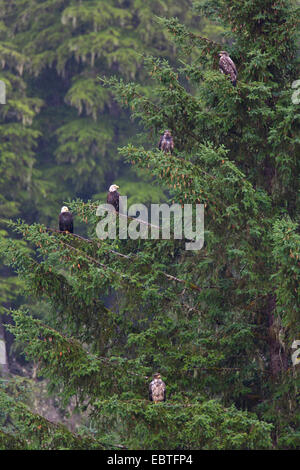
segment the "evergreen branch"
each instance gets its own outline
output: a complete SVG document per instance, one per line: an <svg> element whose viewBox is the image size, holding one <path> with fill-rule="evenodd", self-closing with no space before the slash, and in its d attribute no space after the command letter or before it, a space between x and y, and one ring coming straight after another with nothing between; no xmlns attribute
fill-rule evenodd
<svg viewBox="0 0 300 470"><path fill-rule="evenodd" d="M67 235L70 237L73 237L82 240L91 244L96 243L97 243L99 247L100 241L100 239L95 240L86 238L74 233L68 233ZM127 259L130 259L130 257L124 254L117 252L116 251L111 249L106 246L107 251L111 253ZM50 232L62 234L66 235L66 234L66 233L59 230L46 227L46 232Z"/></svg>
<svg viewBox="0 0 300 470"><path fill-rule="evenodd" d="M146 104L151 107L157 113L161 113L165 118L168 122L169 117L167 113L163 108L141 94L135 89L130 91L130 100L132 101L138 98L141 104L142 102L145 110ZM97 78L105 84L117 88L117 85L122 86L113 79L108 80L98 76ZM200 138L195 134L186 126L185 129L185 133L194 139L196 142L203 143L203 139ZM126 99L125 104L127 108L128 103ZM188 95L190 99L192 95ZM184 91L185 89L182 87Z"/></svg>
<svg viewBox="0 0 300 470"><path fill-rule="evenodd" d="M29 451L28 444L23 438L22 440L14 435L6 432L4 430L0 429L0 450L24 450L28 449Z"/></svg>
<svg viewBox="0 0 300 470"><path fill-rule="evenodd" d="M89 261L99 266L105 270L117 275L126 280L126 282L132 283L136 286L138 282L129 277L125 274L118 271L100 262L100 261L84 252L83 250L75 247L66 242L61 237L60 244L75 252L79 253L83 257ZM193 283L189 281L184 280L159 270L158 272L164 276L167 280L183 283L188 287L194 290L203 291L203 289ZM40 233L44 231L44 233L50 232L59 233L63 233L59 231L48 227L43 228L39 224L36 228ZM98 243L98 241L95 241L78 236L75 234L68 234L68 236L81 239L89 243L93 242ZM128 259L132 259L132 256L126 256L114 250L108 250L113 254L120 257ZM18 230L24 234L29 227L24 224ZM28 257L28 262L30 259L31 267L39 264L29 257ZM134 254L134 257L141 259L138 255ZM141 283L138 284L141 288L144 285ZM214 287L205 287L208 288L216 288ZM145 263L148 267L150 265Z"/></svg>
<svg viewBox="0 0 300 470"><path fill-rule="evenodd" d="M219 50L222 48L221 44L215 41L208 38L195 33L189 32L189 37L193 40L198 40L203 41L214 46Z"/></svg>
<svg viewBox="0 0 300 470"><path fill-rule="evenodd" d="M217 42L201 35L192 32L188 30L185 25L179 23L178 18L165 19L167 18L158 18L159 22L166 26L169 31L172 35L176 37L177 42L185 43L188 38L193 44L193 46L199 46L199 42L204 42L205 44L209 44L220 50L222 46Z"/></svg>
<svg viewBox="0 0 300 470"><path fill-rule="evenodd" d="M69 249L74 250L78 252L90 261L100 266L105 270L109 270L115 274L124 277L127 281L129 277L122 273L120 273L114 270L110 267L106 265L105 265L94 258L86 254L86 253L79 249L74 247L73 246L62 241L61 243L69 248ZM161 271L158 272L163 275L170 280L178 282L183 283L192 289L198 290L198 291L202 292L203 290L204 289L190 282L176 277ZM124 255L120 253L113 250L108 250L110 251L114 254L118 256L124 257ZM139 258L139 256L137 255L133 255L137 258ZM125 258L130 259L127 255ZM75 235L73 234L69 234L70 236ZM215 287L208 287L211 288L217 288ZM131 278L129 281L132 282ZM142 286L142 284L139 285Z"/></svg>
<svg viewBox="0 0 300 470"><path fill-rule="evenodd" d="M90 371L98 375L101 369L98 361L111 367L116 367L119 365L118 360L120 360L122 367L126 362L130 366L131 360L126 357L117 357L113 356L109 357L101 356L93 354L82 346L82 345L77 339L70 337L66 334L59 331L40 320L27 315L23 310L13 310L9 309L9 312L15 320L15 324L8 326L9 331L16 335L18 341L27 341L28 345L28 354L31 359L39 352L41 362L46 360L45 355L48 346L52 348L56 345L56 350L67 352L70 356L72 350L77 358L80 354L80 363L84 365L84 357L95 364ZM30 329L36 333L31 345L29 339L23 338ZM128 369L127 373L137 377L142 377L149 380L149 376L143 376ZM69 356L70 363L72 358Z"/></svg>
<svg viewBox="0 0 300 470"><path fill-rule="evenodd" d="M194 164L190 161L185 159L184 158L174 154L170 155L167 154L159 150L155 151L147 151L142 148L139 149L132 146L128 146L120 150L123 152L127 150L129 154L129 151L134 153L134 152L138 153L139 150L147 159L147 156L151 153L160 157L160 161L165 160L165 161L169 160L169 163L172 164L176 160L183 163L185 166L186 164L186 169L190 170L193 175L196 173L202 173L214 180L216 180L216 177L207 172L200 167Z"/></svg>
<svg viewBox="0 0 300 470"><path fill-rule="evenodd" d="M59 423L55 423L32 411L28 406L21 402L16 402L14 398L9 396L4 392L0 390L0 402L15 420L15 427L20 427L23 432L28 435L29 439L33 437L39 436L42 444L43 439L52 439L52 446L54 443L54 448L67 445L72 449L84 449L92 447L101 448L101 443L91 436L87 437L83 437L69 431L66 427ZM51 449L51 445L48 441L48 445Z"/></svg>
<svg viewBox="0 0 300 470"><path fill-rule="evenodd" d="M83 251L78 248L74 247L71 245L62 241L61 240L61 244L76 252L80 253L83 257L97 265L102 267L105 271L109 271L124 279L128 282L138 286L142 287L142 284L138 284L137 281L134 280L128 276L115 270L109 266L106 265L100 262L94 258L88 255Z"/></svg>

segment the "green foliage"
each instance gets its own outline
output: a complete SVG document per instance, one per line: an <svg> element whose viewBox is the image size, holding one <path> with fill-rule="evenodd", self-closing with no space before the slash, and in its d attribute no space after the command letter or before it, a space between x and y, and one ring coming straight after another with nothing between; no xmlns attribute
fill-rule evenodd
<svg viewBox="0 0 300 470"><path fill-rule="evenodd" d="M109 400L101 400L96 404L93 416L96 422L102 420L102 429L118 427L120 435L124 441L129 433L128 446L133 449L149 449L162 450L166 449L205 450L211 449L220 450L265 449L271 448L270 432L272 425L261 422L253 414L240 412L233 406L225 410L217 401L212 400L197 404L180 404L175 402L166 404L152 404L132 400L120 404L118 398L114 396ZM120 430L119 423L127 421L128 425Z"/></svg>
<svg viewBox="0 0 300 470"><path fill-rule="evenodd" d="M110 181L122 175L122 166L117 155L117 147L136 130L130 123L127 112L123 113L116 105L111 94L106 90L98 86L97 74L109 76L113 73L142 82L150 94L152 87L140 64L140 55L145 52L175 58L174 50L167 41L167 35L153 19L155 15L176 15L190 23L198 23L187 7L191 4L190 0L182 2L166 0L148 3L132 0L128 2L95 0L82 2L54 0L48 1L28 0L22 3L3 1L2 18L5 27L2 32L4 40L11 39L11 63L23 74L26 81L28 97L21 102L14 101L14 111L23 116L23 122L32 122L34 115L27 104L43 103L43 107L33 123L33 128L39 131L38 162L33 167L43 172L42 192L47 201L39 201L35 208L41 218L46 211L48 216L43 222L54 221L48 206L56 211L65 199L76 196L90 198L94 194L107 190ZM33 181L39 182L40 172ZM39 111L36 104L34 110Z"/></svg>
<svg viewBox="0 0 300 470"><path fill-rule="evenodd" d="M274 225L274 229L273 238L274 248L273 252L275 261L278 267L274 277L277 288L276 292L278 304L278 309L284 325L287 329L291 340L299 336L299 317L300 305L299 290L300 268L300 236L297 232L298 224L294 222L289 218L281 220L277 220Z"/></svg>
<svg viewBox="0 0 300 470"><path fill-rule="evenodd" d="M191 25L198 26L206 21L194 17L189 8L191 0L164 0L150 2L109 0L84 0L80 2L73 0L27 0L21 1L2 0L0 18L1 79L5 82L7 94L6 103L0 110L0 183L1 187L0 204L0 218L21 217L29 222L39 220L48 225L57 226L57 214L64 201L78 196L87 200L100 193L106 192L110 184L124 175L124 168L116 149L137 131L130 121L128 112L122 112L109 92L98 85L97 74L109 76L113 73L140 81L150 95L152 87L141 66L140 55L145 52L175 59L175 49L167 42L167 34L154 19L155 15L177 16ZM6 305L19 302L20 285L6 269L1 269L0 299ZM126 183L134 193L138 177L135 172L127 169ZM151 179L143 184L151 197Z"/></svg>
<svg viewBox="0 0 300 470"><path fill-rule="evenodd" d="M15 397L12 397L2 389L6 387L0 387L0 401L1 409L9 410L8 418L8 424L4 424L4 431L1 429L0 440L0 448L6 450L75 450L102 449L104 448L101 443L92 438L85 438L74 434L67 430L64 426L51 422L39 415L32 412L29 407L20 401L16 402ZM15 435L21 435L22 439L16 438Z"/></svg>
<svg viewBox="0 0 300 470"><path fill-rule="evenodd" d="M42 78L46 61L62 79L60 92L52 99L66 119L63 123L50 120L58 145L49 137L49 143L61 165L51 172L56 181L71 181L77 193L68 204L75 216L75 222L88 224L88 237L77 234L63 234L40 223L13 222L8 225L26 244L3 238L0 246L6 261L20 276L28 296L48 304L47 318L35 318L29 308L11 311L15 323L10 328L28 358L39 360L41 374L49 379L50 389L66 402L75 396L79 406L89 411L95 440L114 448L119 445L132 449L251 449L298 448L299 419L298 372L290 363L291 342L299 332L299 234L299 118L296 105L291 104L291 82L299 77L295 35L297 10L286 0L279 5L259 0L249 3L238 0L220 0L216 2L197 2L195 8L218 20L232 40L226 46L237 65L239 72L237 88L218 69L218 38L206 39L174 19L166 18L157 23L174 36L180 62L176 64L174 55L168 60L164 32L158 35L144 25L151 12L172 2L131 3L138 13L135 33L130 22L132 12L119 2L83 2L87 8L72 2L34 2L30 5L37 17L50 9L42 29L39 20L28 31L29 12L15 38L33 51L32 71ZM205 243L200 251L185 250L185 239L99 240L96 234L98 201L93 196L103 183L117 174L113 169L120 158L149 175L171 200L178 203L203 204L205 211ZM140 69L140 58L127 69L120 58L133 55L130 39L137 34L141 45L153 38L160 57L153 51L144 59L145 69ZM156 405L147 400L148 383L157 369L167 383L167 402ZM172 155L157 150L158 134L168 127L174 137L175 149ZM129 144L128 108L146 136ZM47 448L57 444L48 430L33 446ZM32 430L26 408L24 424L14 432L16 437ZM112 142L116 114L121 135ZM90 433L86 428L83 445L93 448ZM66 434L65 446L79 445ZM103 118L99 126L103 132L97 136L98 111ZM59 6L62 24L53 20ZM71 105L79 112L79 116L63 107ZM108 106L113 110L110 119L105 119ZM78 71L69 84L68 72ZM46 126L48 109L39 127ZM13 421L18 419L14 406L11 412ZM95 69L101 58L102 73ZM117 32L111 28L110 22L118 24ZM123 145L115 158L116 145ZM147 191L143 202L150 202ZM127 224L136 223L128 216ZM95 78L100 75L98 87Z"/></svg>

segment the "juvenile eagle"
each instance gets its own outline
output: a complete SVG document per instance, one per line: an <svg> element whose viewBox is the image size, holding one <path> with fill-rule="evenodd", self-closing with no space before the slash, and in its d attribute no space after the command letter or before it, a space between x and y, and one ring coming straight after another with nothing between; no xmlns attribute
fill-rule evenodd
<svg viewBox="0 0 300 470"><path fill-rule="evenodd" d="M118 213L119 211L119 199L120 195L117 190L120 187L114 184L110 186L109 189L107 196L107 203L113 205L113 206Z"/></svg>
<svg viewBox="0 0 300 470"><path fill-rule="evenodd" d="M163 382L161 378L160 373L155 373L153 377L154 377L149 386L149 400L154 402L156 403L162 401L166 401L166 386L164 382Z"/></svg>
<svg viewBox="0 0 300 470"><path fill-rule="evenodd" d="M219 63L219 67L220 71L226 75L229 75L233 86L236 86L237 78L237 70L235 65L231 58L230 58L228 53L225 51L220 51L219 56L220 58Z"/></svg>
<svg viewBox="0 0 300 470"><path fill-rule="evenodd" d="M61 212L59 216L59 230L63 232L66 232L73 233L73 216L71 212L69 211L68 207L64 206L61 208Z"/></svg>
<svg viewBox="0 0 300 470"><path fill-rule="evenodd" d="M172 153L174 148L174 144L172 136L170 131L169 130L165 130L163 135L161 137L158 146L159 150L161 150L165 152L169 152Z"/></svg>

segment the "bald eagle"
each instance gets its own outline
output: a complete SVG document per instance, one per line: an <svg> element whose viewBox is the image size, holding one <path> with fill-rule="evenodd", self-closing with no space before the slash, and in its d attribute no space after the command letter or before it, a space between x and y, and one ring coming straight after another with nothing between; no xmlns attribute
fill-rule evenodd
<svg viewBox="0 0 300 470"><path fill-rule="evenodd" d="M163 150L161 151L172 153L174 148L174 144L172 136L169 130L165 130L163 134L160 139L158 146L159 150Z"/></svg>
<svg viewBox="0 0 300 470"><path fill-rule="evenodd" d="M110 186L107 196L107 203L113 205L113 206L118 213L119 211L119 199L120 195L117 190L120 187L114 184Z"/></svg>
<svg viewBox="0 0 300 470"><path fill-rule="evenodd" d="M65 232L73 233L73 216L71 212L69 211L68 207L64 206L61 208L61 212L59 216L59 230Z"/></svg>
<svg viewBox="0 0 300 470"><path fill-rule="evenodd" d="M149 385L149 400L154 402L156 403L160 401L166 401L166 386L164 382L163 382L161 378L160 373L155 373L153 377L153 379Z"/></svg>
<svg viewBox="0 0 300 470"><path fill-rule="evenodd" d="M219 56L220 58L219 63L219 67L220 71L226 75L229 75L233 86L236 86L237 80L237 70L235 65L231 58L229 56L228 52L224 51L220 51Z"/></svg>

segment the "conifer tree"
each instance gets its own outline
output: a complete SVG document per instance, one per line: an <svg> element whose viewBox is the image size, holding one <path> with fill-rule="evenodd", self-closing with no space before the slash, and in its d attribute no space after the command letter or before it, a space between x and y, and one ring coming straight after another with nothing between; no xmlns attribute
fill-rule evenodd
<svg viewBox="0 0 300 470"><path fill-rule="evenodd" d="M47 299L51 306L48 318L42 321L23 308L12 312L15 324L9 327L29 358L38 358L42 376L48 378L51 390L66 402L75 396L81 409L88 409L98 445L111 448L122 446L133 449L232 449L299 448L299 373L291 361L291 344L299 335L299 283L300 277L299 246L299 109L292 100L292 84L299 76L296 48L299 11L292 2L220 0L195 3L195 9L208 15L227 29L227 49L239 69L236 88L218 69L218 51L225 46L190 31L176 19L160 20L182 52L177 65L161 58L146 57L145 68L156 84L150 97L137 83L111 78L98 82L113 92L119 103L131 109L132 114L149 134L158 136L162 129L170 128L176 146L172 155L157 150L157 140L141 146L133 142L120 149L120 154L128 162L150 173L158 184L169 190L170 200L182 204L203 204L205 209L205 243L200 251L186 251L184 240L109 240L99 240L96 234L98 202L75 200L69 205L79 220L89 224L89 238L53 231L41 224L15 223L11 225L29 244L21 247L15 242L1 242L7 261L23 279L29 294L38 299ZM48 437L39 427L38 417L32 418L30 429L13 418L17 410L12 406L12 429L2 426L7 445L19 445L20 437L27 442L33 425L43 446ZM158 369L167 385L167 402L151 404L147 399L148 383ZM3 390L0 403L10 399L7 391Z"/></svg>
<svg viewBox="0 0 300 470"><path fill-rule="evenodd" d="M130 123L129 113L119 109L109 92L98 86L97 73L109 76L113 73L143 82L145 90L150 91L151 87L140 65L140 53L146 51L174 59L174 49L166 40L166 34L153 19L154 15L175 14L189 24L196 22L187 7L192 1L184 0L151 2L108 0L84 0L79 2L75 0L30 0L20 1L2 0L0 12L1 26L0 38L1 62L1 78L6 84L7 103L0 108L1 131L0 180L1 185L0 218L20 217L30 223L37 220L53 227L57 225L57 215L63 201L78 196L88 199L106 191L109 184L122 175L122 185L132 193L135 185L135 192L140 191L141 185L135 183L136 176L134 172L126 172L116 148L136 131ZM0 292L1 305L5 307L20 304L20 284L8 268L1 269L0 274L1 283ZM148 184L148 197L158 199L162 192L158 187L154 193L152 186ZM145 180L143 191L147 187Z"/></svg>
<svg viewBox="0 0 300 470"><path fill-rule="evenodd" d="M42 102L39 98L29 96L25 80L23 75L26 56L17 50L10 37L9 28L6 24L1 22L0 42L1 62L2 69L0 74L0 78L3 89L3 101L0 105L0 185L1 189L0 200L0 231L2 236L10 237L5 221L13 217L28 217L36 199L41 196L43 186L41 176L34 166L36 161L35 156L39 132L30 125L42 106ZM16 278L8 267L3 267L1 262L0 273L0 315L3 311L2 306L7 307L15 300L20 293L20 280ZM0 330L2 334L2 324L0 316Z"/></svg>
<svg viewBox="0 0 300 470"><path fill-rule="evenodd" d="M188 8L192 0L177 1L169 0L146 2L135 0L124 1L114 0L65 0L27 0L23 2L3 1L2 20L7 28L3 40L10 41L23 59L22 67L31 96L43 100L43 106L39 115L34 122L34 128L41 132L37 151L38 159L34 168L41 170L47 181L47 186L37 208L39 220L48 224L54 222L53 209L61 206L62 201L75 195L87 199L97 194L106 192L109 183L122 175L124 181L130 179L134 183L135 175L124 176L124 165L119 161L117 147L125 144L136 130L130 123L129 114L118 107L109 91L98 86L97 75L108 76L115 74L126 79L135 79L143 84L147 93L151 94L151 85L141 66L140 56L144 51L174 60L174 48L166 41L166 34L154 20L156 15L177 16L191 24L193 18Z"/></svg>

